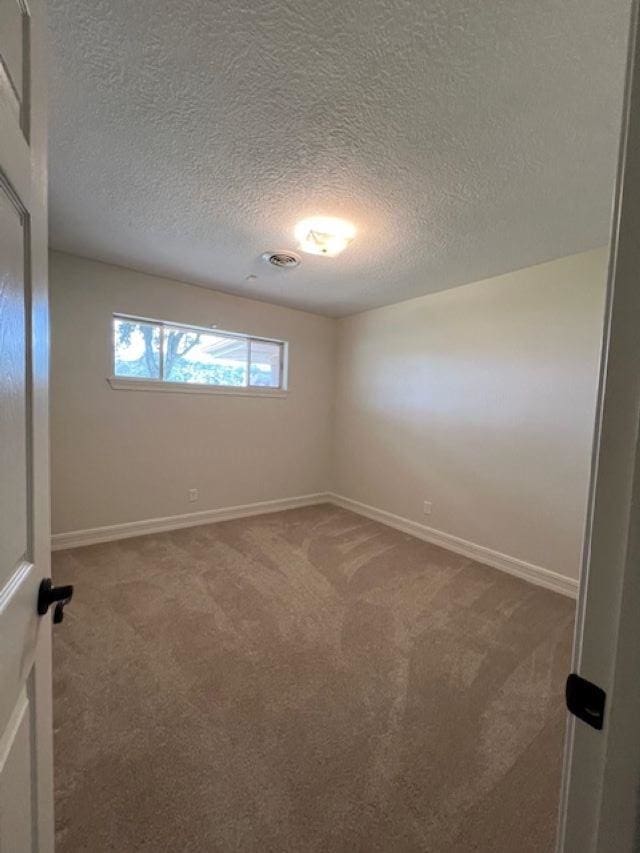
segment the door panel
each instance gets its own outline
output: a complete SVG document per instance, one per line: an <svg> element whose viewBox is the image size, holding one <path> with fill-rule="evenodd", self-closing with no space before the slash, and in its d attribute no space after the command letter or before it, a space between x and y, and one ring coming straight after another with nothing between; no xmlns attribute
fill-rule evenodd
<svg viewBox="0 0 640 853"><path fill-rule="evenodd" d="M28 83L29 27L30 19L25 5L19 0L0 0L0 92L17 119L20 126L26 130L28 114Z"/></svg>
<svg viewBox="0 0 640 853"><path fill-rule="evenodd" d="M2 474L0 481L0 583L4 583L22 560L27 559L28 542L27 503L27 381L26 316L25 303L27 299L24 276L24 251L23 216L8 196L6 189L0 185L0 314L0 397L2 404L0 411L0 470Z"/></svg>
<svg viewBox="0 0 640 853"><path fill-rule="evenodd" d="M31 785L32 746L30 733L31 725L31 708L26 689L23 690L15 706L14 712L5 729L3 740L0 740L0 829L3 839L11 840L11 848L2 842L2 850L28 851L33 849L32 840L32 829L33 823Z"/></svg>
<svg viewBox="0 0 640 853"><path fill-rule="evenodd" d="M22 38L23 10L17 0L0 0L0 53L2 57L4 66L15 91L18 96L22 93L23 85L23 47Z"/></svg>
<svg viewBox="0 0 640 853"><path fill-rule="evenodd" d="M0 0L0 652L0 853L51 853L53 847L52 721L51 717L50 618L37 616L38 591L42 578L49 575L48 380L48 311L46 277L46 105L44 88L45 28L42 0Z"/></svg>

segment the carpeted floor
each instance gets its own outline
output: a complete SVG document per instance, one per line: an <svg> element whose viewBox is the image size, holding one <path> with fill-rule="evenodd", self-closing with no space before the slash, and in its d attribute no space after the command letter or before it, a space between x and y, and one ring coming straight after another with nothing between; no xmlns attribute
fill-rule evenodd
<svg viewBox="0 0 640 853"><path fill-rule="evenodd" d="M76 584L76 594L62 625L55 627L55 740L58 853L117 851L255 851L345 853L383 851L484 851L494 853L540 853L553 849L564 723L562 685L569 666L573 602L333 506L319 506L55 553L55 580Z"/></svg>

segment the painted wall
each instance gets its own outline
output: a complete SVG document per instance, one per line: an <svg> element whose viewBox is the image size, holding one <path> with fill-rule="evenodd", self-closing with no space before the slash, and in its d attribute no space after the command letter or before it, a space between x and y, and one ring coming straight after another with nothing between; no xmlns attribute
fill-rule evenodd
<svg viewBox="0 0 640 853"><path fill-rule="evenodd" d="M63 532L318 492L328 490L336 321L307 313L241 298L52 251L50 258L52 325L52 368L51 419L53 532ZM289 393L285 399L113 390L106 381L110 373L110 324L113 311L201 325L217 324L220 328L289 340ZM199 488L198 503L187 503L189 488Z"/></svg>
<svg viewBox="0 0 640 853"><path fill-rule="evenodd" d="M333 490L338 494L573 578L577 577L585 513L604 298L606 251L597 250L349 317L338 321L54 252L50 255L52 308L52 462L53 531L57 533ZM284 338L290 342L289 394L286 400L111 390L110 385L110 319L114 311ZM199 488L199 502L188 503L188 489ZM422 513L425 499L433 502L432 515Z"/></svg>
<svg viewBox="0 0 640 853"><path fill-rule="evenodd" d="M604 302L606 255L605 249L573 256L476 283L353 316L339 321L338 368L335 429L334 492L573 578L578 576L586 503ZM432 515L423 515L423 501L433 501Z"/></svg>

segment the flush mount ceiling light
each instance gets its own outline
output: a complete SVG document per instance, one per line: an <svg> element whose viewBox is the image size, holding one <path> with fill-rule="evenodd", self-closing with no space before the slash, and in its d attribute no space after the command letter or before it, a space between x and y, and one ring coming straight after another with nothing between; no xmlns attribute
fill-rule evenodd
<svg viewBox="0 0 640 853"><path fill-rule="evenodd" d="M297 224L294 232L300 249L307 253L334 257L344 250L355 237L356 231L352 224L343 220L331 217L314 217L302 221Z"/></svg>

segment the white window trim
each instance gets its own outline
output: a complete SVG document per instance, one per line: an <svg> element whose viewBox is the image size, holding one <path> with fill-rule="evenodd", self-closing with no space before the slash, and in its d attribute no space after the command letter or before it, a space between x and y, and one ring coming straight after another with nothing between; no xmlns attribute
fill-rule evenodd
<svg viewBox="0 0 640 853"><path fill-rule="evenodd" d="M261 386L227 386L178 382L170 382L159 379L152 379L111 376L107 380L112 390L139 391L148 391L166 393L181 393L208 394L228 396L282 398L286 398L289 393L287 389L279 388L272 388Z"/></svg>
<svg viewBox="0 0 640 853"><path fill-rule="evenodd" d="M142 391L157 391L167 393L188 393L230 396L284 398L288 396L288 342L280 339L223 330L215 326L208 327L115 312L110 317L111 376L106 379L113 390ZM117 376L115 372L115 345L112 321L117 319L152 324L163 327L180 328L210 334L216 334L248 341L247 358L251 358L251 341L261 341L280 344L281 348L280 385L276 387L260 386L231 386L167 381L162 378L154 379ZM160 364L163 365L162 351L160 355Z"/></svg>

